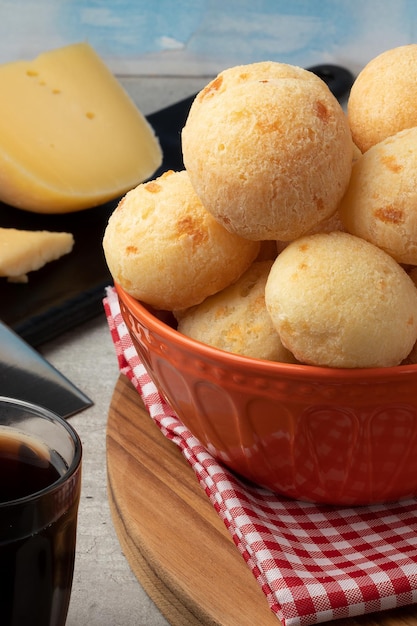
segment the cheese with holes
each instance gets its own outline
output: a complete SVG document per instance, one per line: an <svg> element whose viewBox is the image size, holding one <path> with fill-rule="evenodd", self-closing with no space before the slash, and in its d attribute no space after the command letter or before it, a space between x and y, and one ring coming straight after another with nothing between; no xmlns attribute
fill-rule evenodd
<svg viewBox="0 0 417 626"><path fill-rule="evenodd" d="M30 231L11 228L0 228L0 276L5 277L14 282L28 282L27 272L39 269L49 262L57 259L66 254L70 253L74 244L73 234L64 232L38 231Z"/></svg>
<svg viewBox="0 0 417 626"><path fill-rule="evenodd" d="M115 77L91 47L85 43L78 43L46 52L31 61L22 60L0 65L0 200L15 207L42 213L61 213L75 211L98 205L122 195L128 190L152 176L162 161L161 147L154 131Z"/></svg>

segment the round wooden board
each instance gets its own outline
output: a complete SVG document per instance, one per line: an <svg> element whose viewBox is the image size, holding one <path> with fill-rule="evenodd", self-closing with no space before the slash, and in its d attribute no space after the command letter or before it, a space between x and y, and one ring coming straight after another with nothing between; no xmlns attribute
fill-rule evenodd
<svg viewBox="0 0 417 626"><path fill-rule="evenodd" d="M229 533L198 482L193 471L175 444L166 439L148 415L139 395L126 377L120 376L114 392L109 412L107 431L107 462L109 499L113 520L122 547L135 576L172 626L255 626L279 626L280 622L270 610L263 592L233 542ZM410 606L391 611L332 622L336 626L417 626L417 607Z"/></svg>

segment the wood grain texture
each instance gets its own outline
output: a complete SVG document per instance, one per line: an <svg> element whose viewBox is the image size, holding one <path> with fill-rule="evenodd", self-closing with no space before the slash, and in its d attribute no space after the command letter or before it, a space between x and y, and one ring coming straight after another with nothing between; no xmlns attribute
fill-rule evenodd
<svg viewBox="0 0 417 626"><path fill-rule="evenodd" d="M126 377L120 376L115 389L109 411L107 430L107 466L109 499L114 525L127 559L138 580L172 626L251 626L258 624L265 626L279 626L280 622L270 610L263 592L233 542L229 533L198 482L193 471L175 444L166 439L148 415L138 394ZM417 607L413 605L405 608L331 622L339 626L417 626Z"/></svg>

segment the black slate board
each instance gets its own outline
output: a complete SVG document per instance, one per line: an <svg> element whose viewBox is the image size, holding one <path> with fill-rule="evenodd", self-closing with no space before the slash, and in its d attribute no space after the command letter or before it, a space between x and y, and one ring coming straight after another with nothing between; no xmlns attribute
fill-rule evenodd
<svg viewBox="0 0 417 626"><path fill-rule="evenodd" d="M113 283L102 251L102 238L109 218L120 198L104 205L75 213L56 215L43 215L22 211L0 203L0 226L32 230L50 230L73 232L75 243L73 252L29 275L29 284L14 284L0 278L0 319L30 344L36 347L102 312L102 300L105 294L105 287ZM152 177L156 177L168 169L178 170L183 169L180 136L195 94L147 117L160 141L164 157L161 167ZM340 99L348 94L354 78L348 69L334 65L320 65L309 68L327 83L334 95Z"/></svg>
<svg viewBox="0 0 417 626"><path fill-rule="evenodd" d="M73 251L59 260L49 263L39 270L29 274L29 284L10 283L0 278L0 319L30 344L36 347L102 312L102 299L105 294L105 286L113 284L102 251L102 239L108 219L117 205L119 198L107 204L79 212L56 215L37 214L15 209L0 202L0 226L32 230L50 230L73 232L75 242ZM160 141L164 156L162 166L153 176L157 176L167 169L179 170L183 168L180 144L180 134L193 99L194 95L147 117Z"/></svg>

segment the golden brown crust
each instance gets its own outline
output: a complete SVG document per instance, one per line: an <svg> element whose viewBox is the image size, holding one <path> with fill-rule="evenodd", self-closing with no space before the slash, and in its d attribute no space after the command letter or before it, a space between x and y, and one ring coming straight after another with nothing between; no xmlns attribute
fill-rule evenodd
<svg viewBox="0 0 417 626"><path fill-rule="evenodd" d="M354 165L349 186L340 206L339 212L343 223L347 231L367 240L383 249L400 263L413 265L417 264L417 127L400 132L371 147L367 152L362 155Z"/></svg>
<svg viewBox="0 0 417 626"><path fill-rule="evenodd" d="M186 172L175 172L169 171L157 179L140 185L124 197L110 219L103 240L103 246L108 266L113 277L130 295L159 309L171 310L187 308L196 304L235 281L251 264L259 252L260 243L248 241L228 232L205 210L195 193Z"/></svg>
<svg viewBox="0 0 417 626"><path fill-rule="evenodd" d="M410 353L417 338L417 289L412 280L394 259L375 246L348 233L335 232L328 234L319 234L303 237L289 245L277 258L271 270L265 289L266 306L283 343L299 361L315 365L351 368L396 366Z"/></svg>
<svg viewBox="0 0 417 626"><path fill-rule="evenodd" d="M182 134L182 141L184 162L192 183L206 208L230 231L254 240L277 239L288 241L304 233L334 213L347 187L352 166L353 148L350 132L345 114L325 83L307 70L278 63L267 62L232 68L223 72L195 98Z"/></svg>
<svg viewBox="0 0 417 626"><path fill-rule="evenodd" d="M199 341L226 351L242 355L263 359L285 362L295 362L293 355L283 346L265 306L265 284L273 261L254 262L251 267L232 285L207 299L199 305L179 314L178 330L184 334Z"/></svg>
<svg viewBox="0 0 417 626"><path fill-rule="evenodd" d="M365 153L370 147L406 128L417 126L417 43L394 48L386 51L374 58L365 66L356 79L352 87L348 101L348 117L354 143Z"/></svg>

